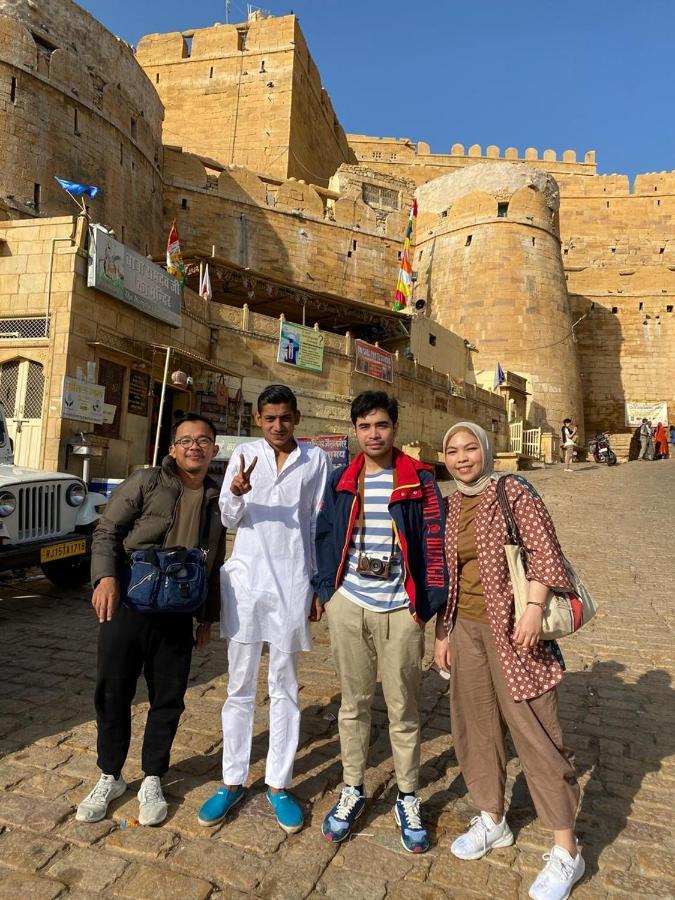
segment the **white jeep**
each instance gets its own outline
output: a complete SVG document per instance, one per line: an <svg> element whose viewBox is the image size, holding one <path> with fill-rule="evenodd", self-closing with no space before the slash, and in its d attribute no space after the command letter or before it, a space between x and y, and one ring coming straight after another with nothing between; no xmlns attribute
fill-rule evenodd
<svg viewBox="0 0 675 900"><path fill-rule="evenodd" d="M91 537L101 509L106 503L105 496L89 491L82 479L66 473L50 472L14 466L12 443L7 431L4 410L0 402L0 572L22 569L31 566L39 566L46 577L56 585L62 587L82 585L89 580Z"/></svg>

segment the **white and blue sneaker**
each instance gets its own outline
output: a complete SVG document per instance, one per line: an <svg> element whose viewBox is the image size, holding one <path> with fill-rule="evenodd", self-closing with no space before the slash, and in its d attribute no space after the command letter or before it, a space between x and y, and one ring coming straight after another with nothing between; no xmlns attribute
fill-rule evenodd
<svg viewBox="0 0 675 900"><path fill-rule="evenodd" d="M429 848L429 839L427 830L422 824L420 808L422 803L419 798L413 795L409 795L402 798L397 799L394 809L394 815L401 832L401 842L407 851L413 853L425 853Z"/></svg>
<svg viewBox="0 0 675 900"><path fill-rule="evenodd" d="M345 839L350 833L356 821L363 811L366 800L365 796L354 787L346 786L342 789L338 802L329 811L322 824L322 834L330 842L339 842Z"/></svg>
<svg viewBox="0 0 675 900"><path fill-rule="evenodd" d="M567 900L574 886L583 876L585 872L585 862L577 847L577 854L574 859L563 847L555 845L550 852L543 855L545 865L529 889L529 897L533 900Z"/></svg>

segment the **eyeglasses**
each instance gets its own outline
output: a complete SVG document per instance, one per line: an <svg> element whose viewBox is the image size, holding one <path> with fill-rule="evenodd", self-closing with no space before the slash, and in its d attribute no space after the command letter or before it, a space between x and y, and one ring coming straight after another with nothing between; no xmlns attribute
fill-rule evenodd
<svg viewBox="0 0 675 900"><path fill-rule="evenodd" d="M200 436L196 438L187 436L176 439L174 445L187 449L194 444L201 448L205 448L214 443L212 438L205 436Z"/></svg>

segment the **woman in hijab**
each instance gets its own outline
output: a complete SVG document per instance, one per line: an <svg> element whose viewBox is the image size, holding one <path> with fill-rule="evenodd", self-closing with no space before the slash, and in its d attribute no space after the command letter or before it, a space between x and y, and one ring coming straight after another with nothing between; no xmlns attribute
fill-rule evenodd
<svg viewBox="0 0 675 900"><path fill-rule="evenodd" d="M515 623L513 592L503 546L508 540L506 524L498 502L491 447L487 433L475 423L459 422L444 435L443 449L446 466L459 490L447 501L446 550L451 585L445 621L437 624L434 660L441 670L451 672L450 693L453 742L464 779L480 815L472 819L468 830L454 841L450 851L460 859L476 860L492 849L512 845L514 838L504 815L506 764L505 731L510 731L541 825L554 833L554 844L528 894L535 900L565 900L586 869L573 832L580 794L570 752L564 747L558 715L556 686L563 674L562 659L555 643L540 640L543 612L551 587L571 589L553 523L539 495L521 476L506 477L506 494L528 555L529 598L525 613Z"/></svg>

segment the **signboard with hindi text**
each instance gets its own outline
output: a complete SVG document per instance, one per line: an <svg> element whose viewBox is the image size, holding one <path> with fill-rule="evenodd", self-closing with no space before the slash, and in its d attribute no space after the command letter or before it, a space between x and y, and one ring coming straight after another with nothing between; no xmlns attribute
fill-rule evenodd
<svg viewBox="0 0 675 900"><path fill-rule="evenodd" d="M323 368L324 336L320 331L285 321L281 322L277 362L317 372L321 372Z"/></svg>
<svg viewBox="0 0 675 900"><path fill-rule="evenodd" d="M355 371L388 383L393 383L393 354L378 347L361 340L355 340L355 350L356 354Z"/></svg>
<svg viewBox="0 0 675 900"><path fill-rule="evenodd" d="M61 407L61 417L97 424L103 423L104 419L105 395L105 386L82 381L69 376L64 376L63 381Z"/></svg>
<svg viewBox="0 0 675 900"><path fill-rule="evenodd" d="M322 449L326 452L329 457L334 468L338 468L349 464L349 455L348 436L345 434L327 434L325 435L316 435L308 437L297 437L298 441L309 443Z"/></svg>
<svg viewBox="0 0 675 900"><path fill-rule="evenodd" d="M122 244L100 226L94 225L90 230L89 260L87 285L106 293L148 315L176 327L181 327L182 286L179 281L159 266Z"/></svg>
<svg viewBox="0 0 675 900"><path fill-rule="evenodd" d="M642 423L642 419L645 418L655 426L659 423L667 425L668 421L667 401L625 401L625 425L632 427L636 427Z"/></svg>

